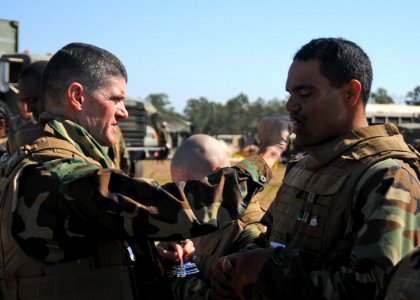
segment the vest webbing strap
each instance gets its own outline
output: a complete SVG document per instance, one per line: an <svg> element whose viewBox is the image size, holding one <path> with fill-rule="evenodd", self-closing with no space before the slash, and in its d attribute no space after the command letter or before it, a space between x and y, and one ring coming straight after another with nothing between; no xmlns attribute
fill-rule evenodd
<svg viewBox="0 0 420 300"><path fill-rule="evenodd" d="M59 158L63 157L73 158L77 158L85 160L100 167L102 166L96 161L80 152L73 144L66 140L60 139L53 137L46 138L41 138L35 141L34 148L31 152L33 157L55 157Z"/></svg>
<svg viewBox="0 0 420 300"><path fill-rule="evenodd" d="M332 162L338 159L342 160L341 167L351 169L351 175L347 177L342 189L339 193L342 199L350 199L342 203L348 208L345 211L347 221L343 238L339 240L334 244L315 253L308 249L309 254L313 255L314 261L318 261L316 268L318 268L327 261L329 265L339 265L340 260L347 259L351 248L354 237L353 235L357 228L354 228L355 208L359 204L354 202L357 200L354 196L354 192L361 179L368 169L378 163L387 159L391 159L400 160L409 165L410 168L404 167L412 176L418 180L420 176L419 153L407 146L399 135L385 137L377 137L371 138L355 143L353 147L342 153L331 161ZM300 167L299 161L294 161L288 164L287 175L295 167ZM297 182L293 183L300 183L302 179L294 178ZM334 224L329 225L334 227Z"/></svg>

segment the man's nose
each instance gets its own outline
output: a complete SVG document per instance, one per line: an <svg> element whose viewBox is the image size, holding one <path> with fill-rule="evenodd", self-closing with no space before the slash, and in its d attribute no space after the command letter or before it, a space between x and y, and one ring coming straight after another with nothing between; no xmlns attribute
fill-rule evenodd
<svg viewBox="0 0 420 300"><path fill-rule="evenodd" d="M300 104L297 100L293 95L290 95L290 96L286 103L286 110L289 112L295 112L300 110L301 108Z"/></svg>
<svg viewBox="0 0 420 300"><path fill-rule="evenodd" d="M117 105L116 116L117 118L122 119L124 120L128 118L128 112L125 107L125 105L123 101L120 101Z"/></svg>

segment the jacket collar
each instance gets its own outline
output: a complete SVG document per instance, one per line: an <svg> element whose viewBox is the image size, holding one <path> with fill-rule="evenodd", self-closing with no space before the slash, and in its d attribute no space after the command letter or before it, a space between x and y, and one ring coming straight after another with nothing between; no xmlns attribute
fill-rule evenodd
<svg viewBox="0 0 420 300"><path fill-rule="evenodd" d="M384 136L391 136L400 133L394 124L387 123L385 124L374 125L350 131L329 141L319 145L307 147L304 149L307 154L305 157L307 161L306 162L307 167L312 168L317 168L321 167L357 144L366 139Z"/></svg>

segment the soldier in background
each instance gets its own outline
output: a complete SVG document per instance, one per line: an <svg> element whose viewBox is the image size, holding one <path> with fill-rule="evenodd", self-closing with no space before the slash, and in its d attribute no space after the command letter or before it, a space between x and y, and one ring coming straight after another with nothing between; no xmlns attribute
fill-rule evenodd
<svg viewBox="0 0 420 300"><path fill-rule="evenodd" d="M238 251L250 243L255 241L265 228L259 223L264 213L259 204L254 197L246 210L238 219L213 233L192 239L195 250L196 259L195 262L201 273L184 278L173 278L173 288L176 299L200 299L198 300L210 299L210 278L214 262L220 257L229 253ZM219 141L212 137L204 134L196 134L185 140L178 148L171 161L171 177L174 182L181 182L191 180L198 180L204 178L205 176L222 168L231 166L230 158L224 148ZM159 253L165 258L172 259L178 256L171 252L167 250L173 248L182 253L182 249L171 243L160 243L158 246ZM186 248L192 248L188 241L182 244ZM191 256L190 251L186 255Z"/></svg>
<svg viewBox="0 0 420 300"><path fill-rule="evenodd" d="M221 258L217 263L212 276L212 299L240 298L248 299L374 299L383 284L383 278L402 257L419 244L420 238L419 200L420 196L419 171L419 156L405 143L395 124L368 125L365 110L371 88L372 72L370 60L364 51L354 43L340 38L322 38L313 40L301 48L295 55L288 74L286 89L290 94L286 107L290 114L296 136L296 144L302 147L306 153L303 157L289 162L282 185L263 220L268 226L268 240L262 247Z"/></svg>
<svg viewBox="0 0 420 300"><path fill-rule="evenodd" d="M162 121L160 128L158 128L158 145L159 147L165 149L160 152L159 159L166 159L168 156L172 147L171 147L169 134L167 130L167 123L166 121Z"/></svg>
<svg viewBox="0 0 420 300"><path fill-rule="evenodd" d="M19 99L22 103L26 103L28 108L27 110L32 113L34 118L38 119L39 114L44 111L44 107L40 92L40 87L41 83L42 75L47 65L48 61L38 61L33 63L29 66L23 70L19 76L18 83L19 95Z"/></svg>
<svg viewBox="0 0 420 300"><path fill-rule="evenodd" d="M0 286L2 299L35 298L132 299L172 299L172 293L153 240L171 241L185 239L206 234L226 225L236 219L256 193L266 186L272 176L270 169L286 148L289 134L289 123L279 118L264 119L260 124L261 132L267 133L260 139L264 146L258 155L252 156L233 167L223 169L201 180L178 184L170 183L161 187L156 181L133 179L114 167L102 146L112 147L115 142L115 134L118 120L128 118L124 103L127 78L125 67L117 57L108 51L88 44L72 43L57 51L50 60L43 74L41 89L45 107L39 118L39 123L23 127L8 139L8 160L0 164L1 197L0 202L1 275ZM130 262L126 246L132 249L135 260Z"/></svg>
<svg viewBox="0 0 420 300"><path fill-rule="evenodd" d="M37 61L22 70L18 78L18 87L19 93L17 102L19 110L19 115L13 117L10 124L11 132L16 132L18 129L26 124L34 123L38 119L39 113L43 111L43 103L40 94L40 87L42 74L47 64L47 61Z"/></svg>

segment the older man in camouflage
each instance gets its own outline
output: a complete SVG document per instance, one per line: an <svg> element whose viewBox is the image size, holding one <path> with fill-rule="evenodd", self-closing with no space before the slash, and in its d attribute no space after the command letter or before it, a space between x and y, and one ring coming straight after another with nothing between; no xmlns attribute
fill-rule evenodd
<svg viewBox="0 0 420 300"><path fill-rule="evenodd" d="M277 118L266 119L261 125L267 132L261 139L265 146L260 154L243 161L233 168L225 168L200 181L159 186L156 182L132 179L114 168L102 146L112 146L115 141L115 132L118 120L128 117L124 104L127 76L124 66L112 53L91 45L72 43L59 50L50 60L43 75L42 92L46 112L40 114L39 123L28 125L9 138L8 147L9 159L1 163L1 196L0 281L1 299L171 299L172 295L152 240L179 240L208 233L225 225L242 213L253 196L265 186L271 177L270 168L285 149L289 133L287 123ZM126 250L129 245L136 259L131 262Z"/></svg>
<svg viewBox="0 0 420 300"><path fill-rule="evenodd" d="M270 232L265 248L258 248L234 255L220 258L212 276L213 299L237 298L249 299L374 299L383 284L383 278L401 258L420 242L418 204L420 197L418 153L408 146L393 124L369 125L365 113L372 80L372 72L369 58L359 46L345 39L323 38L313 40L301 48L296 54L289 70L285 89L291 94L286 107L290 114L296 136L296 143L307 152L303 157L289 163L282 186L264 218Z"/></svg>

